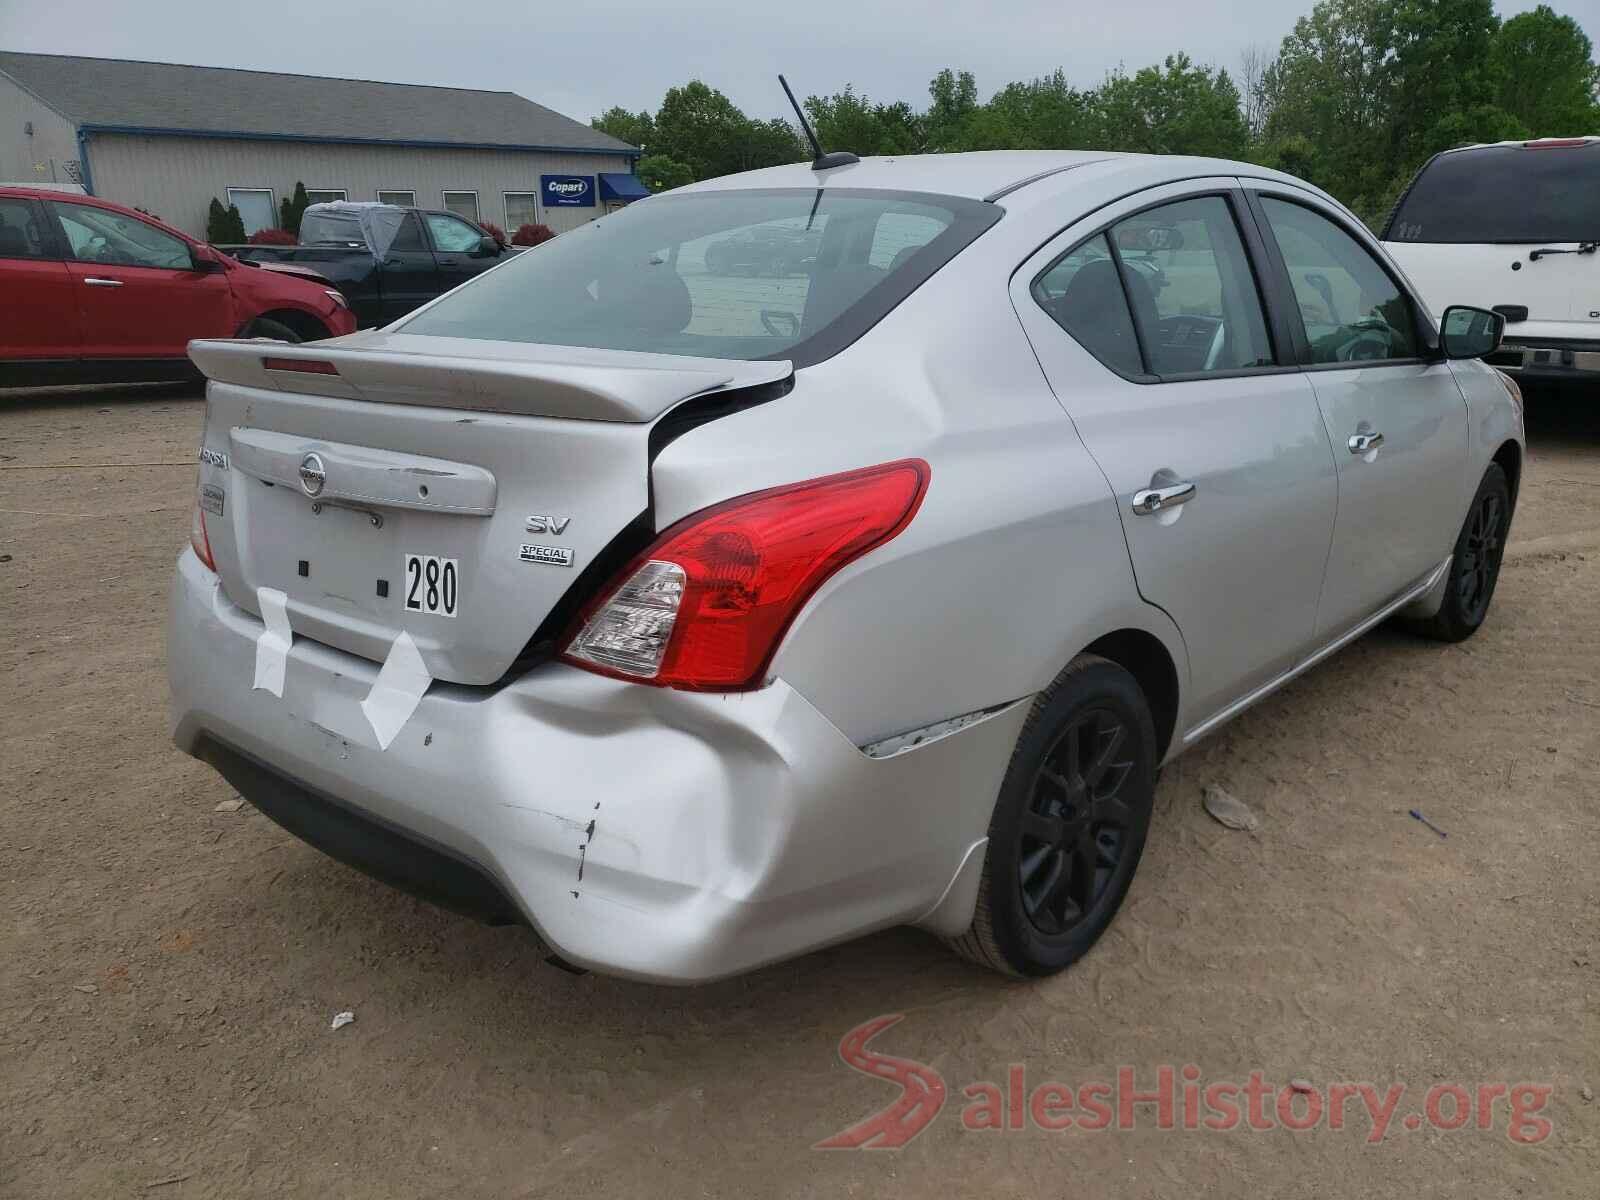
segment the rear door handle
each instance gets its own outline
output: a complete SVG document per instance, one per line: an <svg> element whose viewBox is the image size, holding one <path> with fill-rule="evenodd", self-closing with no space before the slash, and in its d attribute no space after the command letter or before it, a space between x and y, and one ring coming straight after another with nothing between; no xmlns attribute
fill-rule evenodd
<svg viewBox="0 0 1600 1200"><path fill-rule="evenodd" d="M114 279L95 277L85 277L83 281L88 286L120 288L119 287L123 286L123 281Z"/></svg>
<svg viewBox="0 0 1600 1200"><path fill-rule="evenodd" d="M1347 443L1350 453L1354 455L1363 455L1377 449L1384 444L1384 436L1380 431L1370 433L1359 433L1351 436Z"/></svg>
<svg viewBox="0 0 1600 1200"><path fill-rule="evenodd" d="M1181 482L1172 485L1156 488L1144 489L1134 493L1132 500L1132 508L1135 514L1146 515L1156 513L1185 504L1196 495L1196 486L1191 482Z"/></svg>

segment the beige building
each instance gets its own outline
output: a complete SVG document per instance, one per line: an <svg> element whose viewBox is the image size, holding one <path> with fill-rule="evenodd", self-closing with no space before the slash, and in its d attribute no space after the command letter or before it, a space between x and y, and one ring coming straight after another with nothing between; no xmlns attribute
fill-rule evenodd
<svg viewBox="0 0 1600 1200"><path fill-rule="evenodd" d="M560 233L645 193L631 172L639 150L571 118L510 93L178 65L0 51L0 183L80 183L89 193L143 209L196 236L204 237L210 200L238 207L248 232L278 225L278 205L303 181L313 200L383 201L453 211L512 233L523 223L543 223Z"/></svg>

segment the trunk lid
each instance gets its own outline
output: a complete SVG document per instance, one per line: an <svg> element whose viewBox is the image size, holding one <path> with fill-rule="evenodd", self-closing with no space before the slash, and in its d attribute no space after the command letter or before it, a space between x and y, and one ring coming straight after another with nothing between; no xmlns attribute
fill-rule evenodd
<svg viewBox="0 0 1600 1200"><path fill-rule="evenodd" d="M259 588L282 591L293 633L381 663L402 630L410 635L435 679L485 685L500 678L587 565L649 507L649 436L654 420L691 396L778 381L792 373L788 363L727 361L388 334L363 334L331 343L296 346L259 342L192 342L190 355L210 380L202 470L208 537L224 591L234 603L260 616Z"/></svg>

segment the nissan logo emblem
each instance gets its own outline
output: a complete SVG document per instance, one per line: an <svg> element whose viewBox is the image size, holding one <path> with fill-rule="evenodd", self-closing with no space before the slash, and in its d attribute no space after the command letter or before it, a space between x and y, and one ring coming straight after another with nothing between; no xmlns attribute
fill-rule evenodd
<svg viewBox="0 0 1600 1200"><path fill-rule="evenodd" d="M298 472L302 488L307 496L316 497L322 492L326 481L326 471L323 461L317 453L307 453L301 462Z"/></svg>

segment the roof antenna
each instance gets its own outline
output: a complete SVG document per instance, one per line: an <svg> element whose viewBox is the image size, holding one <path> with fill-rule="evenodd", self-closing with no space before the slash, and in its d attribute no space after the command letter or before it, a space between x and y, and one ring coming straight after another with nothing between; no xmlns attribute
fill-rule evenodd
<svg viewBox="0 0 1600 1200"><path fill-rule="evenodd" d="M815 133L804 114L784 76L780 73L778 78L796 114L802 129L816 156L811 164L814 171L826 170L859 162L859 157L855 154L847 151L823 152Z"/></svg>

